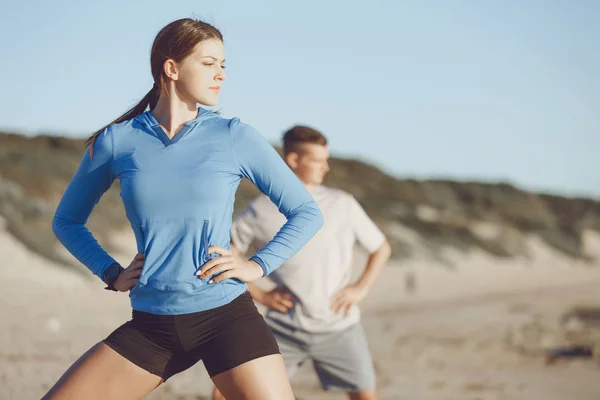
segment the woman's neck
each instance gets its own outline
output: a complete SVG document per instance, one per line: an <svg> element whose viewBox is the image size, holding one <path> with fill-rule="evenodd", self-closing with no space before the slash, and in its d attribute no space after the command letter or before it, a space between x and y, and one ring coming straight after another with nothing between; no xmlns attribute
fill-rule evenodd
<svg viewBox="0 0 600 400"><path fill-rule="evenodd" d="M196 104L189 104L182 101L172 94L172 96L161 95L155 107L151 112L154 117L164 130L168 137L172 139L179 130L185 123L194 119L197 117L198 112Z"/></svg>

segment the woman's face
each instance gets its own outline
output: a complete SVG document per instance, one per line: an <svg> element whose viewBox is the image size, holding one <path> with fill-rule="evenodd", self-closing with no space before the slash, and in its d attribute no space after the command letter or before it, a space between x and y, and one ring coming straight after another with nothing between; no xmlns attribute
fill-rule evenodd
<svg viewBox="0 0 600 400"><path fill-rule="evenodd" d="M223 43L217 39L205 40L197 44L191 54L189 55L178 64L177 80L175 80L175 87L181 98L185 101L189 101L209 106L215 106L218 102L218 97L221 86L225 79L224 66L224 52Z"/></svg>

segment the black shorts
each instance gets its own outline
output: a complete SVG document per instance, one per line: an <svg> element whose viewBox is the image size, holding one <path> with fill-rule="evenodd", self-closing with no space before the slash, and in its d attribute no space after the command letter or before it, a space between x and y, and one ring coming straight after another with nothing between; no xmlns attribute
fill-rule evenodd
<svg viewBox="0 0 600 400"><path fill-rule="evenodd" d="M258 311L249 293L245 292L230 303L212 310L180 315L157 315L134 310L132 319L115 330L103 342L109 346L131 362L151 373L159 376L165 381L170 377L189 368L202 359L208 373L211 377L251 360L268 355L281 353L270 329Z"/></svg>

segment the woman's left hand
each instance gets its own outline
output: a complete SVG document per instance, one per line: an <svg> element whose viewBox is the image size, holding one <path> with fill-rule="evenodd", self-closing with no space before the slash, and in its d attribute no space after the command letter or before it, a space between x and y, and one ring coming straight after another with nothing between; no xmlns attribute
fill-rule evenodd
<svg viewBox="0 0 600 400"><path fill-rule="evenodd" d="M210 246L208 250L209 254L215 253L220 255L220 257L213 258L203 265L197 273L198 276L203 279L219 274L209 281L209 283L216 283L223 280L231 278L235 278L244 282L251 282L263 276L263 270L259 264L250 260L243 260L235 256L232 251L218 246Z"/></svg>

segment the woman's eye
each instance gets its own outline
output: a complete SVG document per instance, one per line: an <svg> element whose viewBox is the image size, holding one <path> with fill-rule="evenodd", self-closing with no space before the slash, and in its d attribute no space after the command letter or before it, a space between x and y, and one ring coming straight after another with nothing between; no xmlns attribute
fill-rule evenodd
<svg viewBox="0 0 600 400"><path fill-rule="evenodd" d="M216 64L214 63L204 63L205 66L213 67ZM224 69L226 68L225 65L222 65L221 68Z"/></svg>

